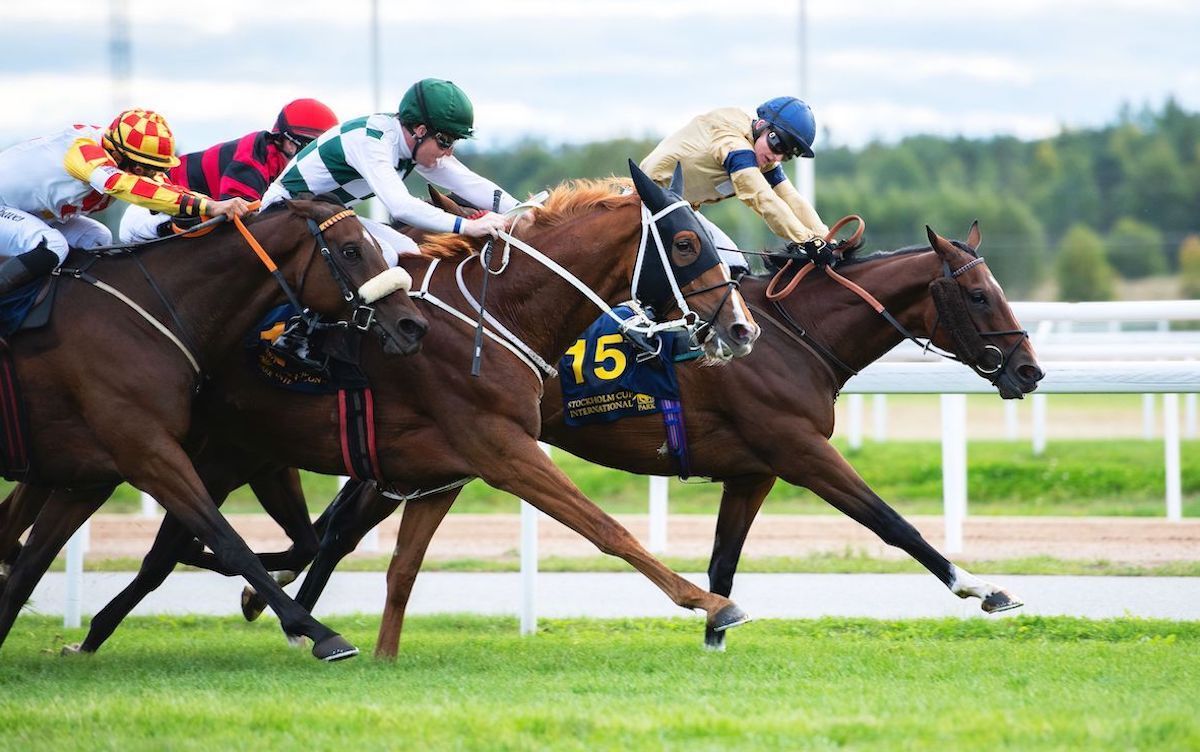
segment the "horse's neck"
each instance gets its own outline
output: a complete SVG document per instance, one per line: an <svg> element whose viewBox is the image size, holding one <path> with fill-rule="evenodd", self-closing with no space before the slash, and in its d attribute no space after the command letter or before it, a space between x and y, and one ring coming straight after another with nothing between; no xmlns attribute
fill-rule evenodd
<svg viewBox="0 0 1200 752"><path fill-rule="evenodd" d="M782 304L792 317L806 329L813 339L834 354L843 363L858 372L902 342L905 337L866 301L831 278L827 278L802 283ZM931 251L901 255L842 268L839 273L865 290L908 330L919 337L926 334L922 314L929 296L928 286L936 271L936 257ZM832 363L843 384L850 376ZM809 273L810 277L825 276L823 271L816 269Z"/></svg>
<svg viewBox="0 0 1200 752"><path fill-rule="evenodd" d="M244 240L231 228L222 228L204 238L173 240L161 248L150 249L142 255L142 262L187 329L186 336L199 351L198 356L208 362L226 355L280 294L278 285ZM132 281L127 290L145 288L140 273L131 262L125 264L125 279ZM154 295L149 310L158 311L162 305ZM174 329L169 313L158 317ZM260 230L260 242L271 247ZM151 300L144 295L137 295L139 301ZM284 262L277 258L276 263L282 266Z"/></svg>
<svg viewBox="0 0 1200 752"><path fill-rule="evenodd" d="M557 363L571 343L602 313L595 304L561 277L520 250L513 247L509 269L489 281L487 310L549 363ZM601 229L592 224L593 232L582 231L579 221L530 234L524 242L551 257L609 304L628 300L634 260L633 247L637 239L636 220L628 234L611 229L629 226L629 222L613 220ZM493 256L493 268L498 267L501 247L498 243ZM478 296L478 283L469 283L474 295Z"/></svg>

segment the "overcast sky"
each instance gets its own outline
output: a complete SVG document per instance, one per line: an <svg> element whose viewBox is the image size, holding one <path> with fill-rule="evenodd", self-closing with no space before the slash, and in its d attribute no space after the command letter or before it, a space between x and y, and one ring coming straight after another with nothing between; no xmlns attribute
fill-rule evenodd
<svg viewBox="0 0 1200 752"><path fill-rule="evenodd" d="M952 0L807 0L807 89L801 93L799 0L753 3L664 0L508 0L419 3L381 0L382 110L394 111L404 89L417 78L432 76L454 79L474 98L481 143L488 147L536 135L556 144L622 136L664 135L701 111L732 104L747 108L780 93L802 95L813 105L821 130L817 144L861 145L876 138L888 141L916 133L1041 137L1065 127L1110 123L1123 102L1158 107L1171 94L1188 110L1200 111L1200 3L1193 0L1009 0L987 3ZM312 96L327 101L344 120L373 110L367 0L291 0L285 3L211 0L189 8L142 0L128 0L133 75L127 101L116 102L109 74L109 2L0 0L0 74L7 107L0 108L0 145L53 130L71 122L107 123L118 105L138 104L166 114L185 152L269 126L280 106L293 97Z"/></svg>

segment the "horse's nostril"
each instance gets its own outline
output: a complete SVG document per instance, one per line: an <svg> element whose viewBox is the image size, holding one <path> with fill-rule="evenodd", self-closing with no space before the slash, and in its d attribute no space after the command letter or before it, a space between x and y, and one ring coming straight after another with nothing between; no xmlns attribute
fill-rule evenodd
<svg viewBox="0 0 1200 752"><path fill-rule="evenodd" d="M427 333L428 325L422 322L411 319L403 319L398 322L398 327L401 333L414 340L419 340Z"/></svg>
<svg viewBox="0 0 1200 752"><path fill-rule="evenodd" d="M1044 373L1041 368L1036 365L1030 364L1021 366L1018 370L1018 374L1025 383L1034 383L1038 382L1044 377Z"/></svg>
<svg viewBox="0 0 1200 752"><path fill-rule="evenodd" d="M747 344L754 340L754 331L752 327L738 323L730 326L730 334L737 344Z"/></svg>

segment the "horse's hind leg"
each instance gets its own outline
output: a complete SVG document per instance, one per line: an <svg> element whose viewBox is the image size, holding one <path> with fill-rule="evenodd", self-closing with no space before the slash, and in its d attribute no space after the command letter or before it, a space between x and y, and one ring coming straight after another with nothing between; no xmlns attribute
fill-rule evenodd
<svg viewBox="0 0 1200 752"><path fill-rule="evenodd" d="M366 488L373 488L373 484L351 479L346 482L332 501L314 523L309 523L309 529L316 536L320 536L314 543L313 552L298 566L273 572L275 579L282 584L290 583L296 579L306 566L312 565L324 573L312 578L312 583L306 578L307 591L303 585L299 596L301 603L310 602L315 605L333 567L347 554L352 551L369 527L354 537L347 527L357 516L353 508ZM250 586L245 586L241 596L241 606L244 617L249 621L255 620L267 606L266 601ZM388 500L389 507L382 513L384 518L394 510L395 502ZM314 558L323 551L327 555L318 568ZM339 529L330 533L331 520L337 520ZM353 537L353 541L347 549L339 541L349 541ZM322 546L329 533L329 547ZM299 495L300 503L304 504L302 491ZM307 506L303 512L307 521ZM336 545L340 553L333 552ZM331 564L328 557L335 557Z"/></svg>
<svg viewBox="0 0 1200 752"><path fill-rule="evenodd" d="M387 572L387 595L375 652L376 658L392 658L396 657L405 612L415 580L431 539L459 493L459 488L450 491L406 503L404 509L395 549Z"/></svg>
<svg viewBox="0 0 1200 752"><path fill-rule="evenodd" d="M805 468L797 473L791 470L779 474L788 482L807 487L835 507L872 531L887 544L901 548L935 575L953 592L961 598L973 597L980 598L982 611L992 613L1020 607L1024 603L1005 590L984 581L952 563L931 546L911 524L872 491L866 483L832 445L823 441L806 448L810 451L805 457Z"/></svg>
<svg viewBox="0 0 1200 752"><path fill-rule="evenodd" d="M17 615L58 553L84 521L99 508L111 493L112 487L71 491L59 488L52 492L38 514L28 539L13 567L8 583L0 599L0 646L4 642L14 623Z"/></svg>
<svg viewBox="0 0 1200 752"><path fill-rule="evenodd" d="M764 501L777 479L773 476L745 476L725 481L716 527L713 549L708 570L710 591L726 597L730 596L735 575L746 536ZM705 646L710 649L720 651L725 650L725 632L706 627Z"/></svg>

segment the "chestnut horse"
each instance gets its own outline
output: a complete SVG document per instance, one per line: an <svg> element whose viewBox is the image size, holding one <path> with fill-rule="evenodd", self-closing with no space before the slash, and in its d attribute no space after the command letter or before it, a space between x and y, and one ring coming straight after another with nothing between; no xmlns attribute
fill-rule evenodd
<svg viewBox="0 0 1200 752"><path fill-rule="evenodd" d="M364 345L362 366L374 386L375 434L382 476L403 493L437 487L464 476L474 476L522 498L591 540L601 551L622 557L654 582L680 606L705 610L708 626L720 632L748 619L728 598L707 593L670 571L645 551L624 528L593 505L537 447L543 374L514 354L521 350L531 362L554 363L595 317L594 300L620 302L628 299L632 279L654 279L653 264L661 257L679 290L706 324L705 352L715 360L748 354L759 331L695 215L676 193L661 189L633 167L638 195L617 195L607 185L584 181L560 188L513 231L519 236L505 270L491 281L496 316L523 346L509 349L489 340L481 378L468 377L474 326L461 313L471 309L465 288L478 289L481 272L477 247L458 237L435 237L423 248L431 257L402 260L421 288L413 295L447 304L427 310L437 329L425 341L421 358L386 360L376 348ZM294 394L266 384L242 366L220 373L205 407L207 444L197 463L215 498L221 498L253 473L294 466L332 474L345 472L336 431L337 405L334 397ZM94 618L81 650L95 651L133 605L166 577L193 535L169 515L133 584ZM592 292L584 294L530 256L540 249L554 266L569 268ZM640 259L640 239L663 238L662 249ZM638 288L642 301L660 296L652 286ZM660 263L657 277L666 284L666 270Z"/></svg>
<svg viewBox="0 0 1200 752"><path fill-rule="evenodd" d="M404 271L389 270L379 250L350 210L320 202L296 201L250 219L246 238L224 226L201 238L171 240L107 257L72 255L79 268L61 270L56 305L48 326L12 337L11 348L29 416L31 467L23 477L30 483L61 488L42 507L0 598L0 644L5 639L22 605L62 545L123 478L154 497L230 569L263 586L272 605L292 629L313 639L316 656L332 660L347 654L349 645L285 595L221 514L194 469L185 446L192 436L195 397L256 320L288 296L317 312L354 320L379 332L389 353L414 353L428 324L404 293L412 283ZM270 250L252 250L248 239L259 241Z"/></svg>
<svg viewBox="0 0 1200 752"><path fill-rule="evenodd" d="M834 400L847 379L911 335L928 339L957 356L994 384L1002 398L1019 398L1035 389L1043 375L1028 339L1018 325L1000 287L976 252L982 237L974 224L965 244L928 232L930 246L845 259L836 271L870 293L906 332L890 324L858 295L822 273L809 274L793 294L775 303L767 298L768 279L743 276L740 289L764 331L752 355L724 369L688 367L677 370L689 441L691 473L722 481L723 489L709 574L711 591L728 597L747 532L777 478L807 488L925 566L958 597L978 597L985 613L1020 607L1019 599L948 561L867 485L829 441L834 429ZM564 424L561 387L550 378L542 402L542 439L587 460L641 475L673 475L682 471L675 459L662 450L666 434L660 416L635 416L604 425L569 427ZM396 654L404 610L427 545L459 491L451 490L405 504L395 553L388 571L388 597L375 654ZM351 484L316 524L324 542L312 570L327 571L354 548L364 534L396 508L397 502L370 484ZM262 607L249 588L242 601L247 618L255 617ZM705 645L723 650L724 633L708 628ZM304 593L301 600L310 607L317 599ZM299 528L297 540L311 534Z"/></svg>

